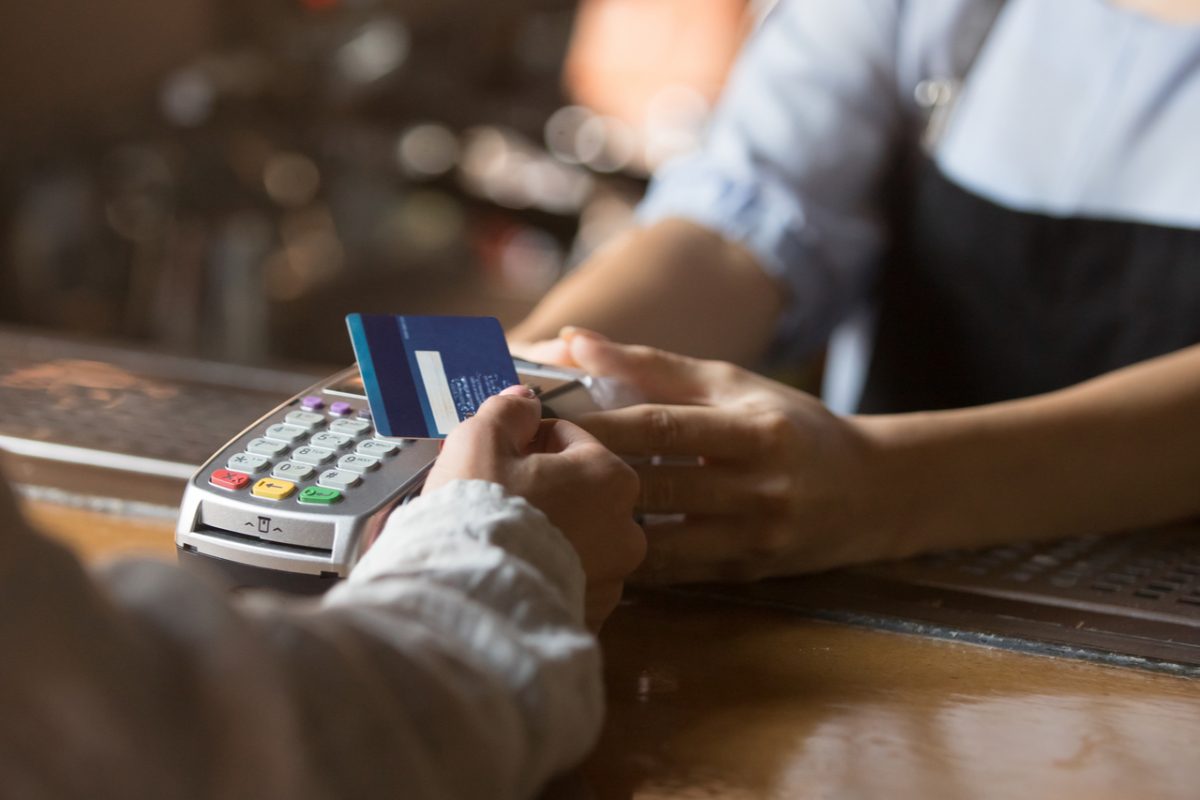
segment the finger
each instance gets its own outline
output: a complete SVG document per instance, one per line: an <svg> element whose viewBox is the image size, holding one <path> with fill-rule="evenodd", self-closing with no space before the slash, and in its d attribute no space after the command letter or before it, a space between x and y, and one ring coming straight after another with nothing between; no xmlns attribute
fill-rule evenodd
<svg viewBox="0 0 1200 800"><path fill-rule="evenodd" d="M487 443L495 449L522 454L537 434L541 420L541 403L527 386L510 386L500 393L489 398L479 407L475 415L451 433L451 437L471 437L478 444Z"/></svg>
<svg viewBox="0 0 1200 800"><path fill-rule="evenodd" d="M714 464L701 466L686 465L644 466L637 469L640 485L640 491L637 509L644 513L679 513L708 515L739 513L756 513L770 498L763 490L759 476L748 474L743 468Z"/></svg>
<svg viewBox="0 0 1200 800"><path fill-rule="evenodd" d="M612 341L608 337L596 331L576 325L566 325L561 328L559 332L559 338L568 343L574 336L585 336L602 341Z"/></svg>
<svg viewBox="0 0 1200 800"><path fill-rule="evenodd" d="M572 480L585 479L594 490L607 493L612 504L627 509L635 539L642 539L640 529L632 521L634 506L639 490L639 482L635 470L588 433L572 423L561 420L544 420L531 457L536 463L554 464L548 467L550 474ZM640 551L635 560L640 561Z"/></svg>
<svg viewBox="0 0 1200 800"><path fill-rule="evenodd" d="M542 364L549 364L572 367L578 366L571 357L567 341L561 337L556 339L544 340L533 342L515 342L510 344L510 351L514 356Z"/></svg>
<svg viewBox="0 0 1200 800"><path fill-rule="evenodd" d="M542 420L532 452L553 454L559 453L585 445L603 446L595 437L576 424L560 419Z"/></svg>
<svg viewBox="0 0 1200 800"><path fill-rule="evenodd" d="M744 371L723 362L698 360L648 347L617 344L575 328L566 338L572 359L583 369L593 375L615 378L637 389L645 397L652 402L694 404L716 402L729 394L736 375Z"/></svg>
<svg viewBox="0 0 1200 800"><path fill-rule="evenodd" d="M647 554L641 565L631 577L630 582L647 585L667 585L706 582L743 582L760 578L762 574L745 552L744 538L748 522L745 517L721 516L690 518L680 521L646 526Z"/></svg>
<svg viewBox="0 0 1200 800"><path fill-rule="evenodd" d="M696 406L641 405L584 415L577 423L612 451L624 455L667 455L698 456L719 460L738 460L743 458L753 433L742 415L733 410Z"/></svg>

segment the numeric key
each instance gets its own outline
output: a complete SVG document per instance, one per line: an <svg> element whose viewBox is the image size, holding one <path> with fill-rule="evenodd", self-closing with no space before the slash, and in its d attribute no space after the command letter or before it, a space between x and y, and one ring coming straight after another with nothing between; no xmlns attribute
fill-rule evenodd
<svg viewBox="0 0 1200 800"><path fill-rule="evenodd" d="M337 463L337 468L343 470L347 470L360 473L364 473L377 468L379 465L379 459L359 454L348 454L341 457Z"/></svg>
<svg viewBox="0 0 1200 800"><path fill-rule="evenodd" d="M305 446L292 451L291 460L304 464L315 466L319 466L325 464L333 458L335 454L333 451L315 447Z"/></svg>
<svg viewBox="0 0 1200 800"><path fill-rule="evenodd" d="M290 461L278 464L274 468L271 474L275 477L295 481L300 481L309 479L315 474L315 470L313 466Z"/></svg>
<svg viewBox="0 0 1200 800"><path fill-rule="evenodd" d="M270 458L276 457L287 450L289 446L287 443L277 440L261 437L252 440L247 444L246 448L248 452Z"/></svg>
<svg viewBox="0 0 1200 800"><path fill-rule="evenodd" d="M332 450L344 449L353 443L352 437L342 434L327 431L323 431L312 436L309 441L311 445Z"/></svg>
<svg viewBox="0 0 1200 800"><path fill-rule="evenodd" d="M292 444L304 438L307 434L307 430L299 426L281 423L270 425L266 430L265 435L268 438L277 440Z"/></svg>
<svg viewBox="0 0 1200 800"><path fill-rule="evenodd" d="M285 419L286 423L305 428L307 430L312 430L320 426L324 423L325 417L321 414L308 411L293 411L286 414Z"/></svg>
<svg viewBox="0 0 1200 800"><path fill-rule="evenodd" d="M368 421L353 419L339 419L330 423L329 428L332 432L356 437L368 434L372 430L372 426Z"/></svg>
<svg viewBox="0 0 1200 800"><path fill-rule="evenodd" d="M396 444L389 442L377 440L367 440L359 443L356 448L356 452L363 455L371 457L380 457L389 456L395 454L399 448Z"/></svg>

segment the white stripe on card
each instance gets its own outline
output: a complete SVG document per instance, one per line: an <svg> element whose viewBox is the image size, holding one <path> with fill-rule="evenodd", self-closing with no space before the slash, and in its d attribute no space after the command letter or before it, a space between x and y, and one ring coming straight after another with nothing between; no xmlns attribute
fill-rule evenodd
<svg viewBox="0 0 1200 800"><path fill-rule="evenodd" d="M447 435L459 424L459 420L440 353L436 351L424 351L418 350L414 353L425 389L428 402L439 434Z"/></svg>

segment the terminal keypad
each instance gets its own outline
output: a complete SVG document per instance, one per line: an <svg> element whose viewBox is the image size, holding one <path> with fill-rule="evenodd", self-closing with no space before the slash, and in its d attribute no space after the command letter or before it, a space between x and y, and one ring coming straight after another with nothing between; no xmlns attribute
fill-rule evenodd
<svg viewBox="0 0 1200 800"><path fill-rule="evenodd" d="M361 484L401 449L401 442L376 439L368 408L341 402L325 407L323 403L309 402L302 408L287 412L281 422L276 418L245 445L245 451L230 456L223 468L213 470L208 479L212 486L234 493L243 492L254 498L313 506L332 506ZM269 471L269 477L252 477Z"/></svg>

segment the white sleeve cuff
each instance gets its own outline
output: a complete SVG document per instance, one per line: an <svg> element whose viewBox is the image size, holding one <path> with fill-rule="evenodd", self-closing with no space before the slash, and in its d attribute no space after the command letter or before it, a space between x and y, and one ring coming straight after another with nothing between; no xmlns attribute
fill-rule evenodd
<svg viewBox="0 0 1200 800"><path fill-rule="evenodd" d="M354 586L413 572L456 571L477 563L482 570L488 566L488 552L497 547L537 571L560 596L564 605L580 624L583 619L585 577L578 555L562 533L542 513L523 498L511 495L500 485L482 480L457 480L394 510L376 542L352 571L347 583Z"/></svg>

